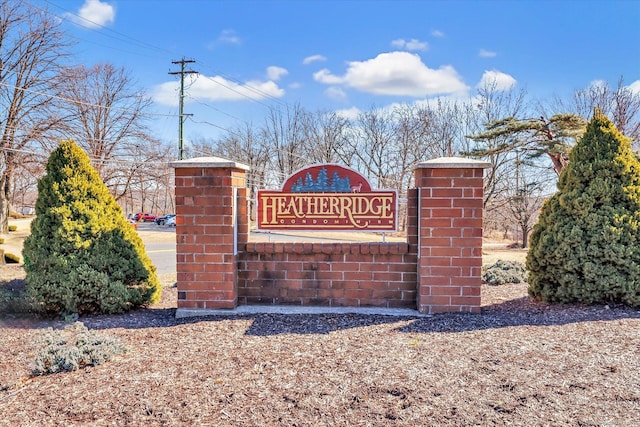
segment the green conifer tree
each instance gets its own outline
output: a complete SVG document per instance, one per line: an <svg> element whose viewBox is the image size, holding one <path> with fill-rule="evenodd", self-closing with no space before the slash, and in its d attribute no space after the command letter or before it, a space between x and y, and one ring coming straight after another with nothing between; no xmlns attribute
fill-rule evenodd
<svg viewBox="0 0 640 427"><path fill-rule="evenodd" d="M72 141L62 141L50 157L46 167L46 174L38 183L38 198L36 204L36 216L31 225L31 234L25 241L23 253L26 273L27 290L35 305L37 311L50 315L80 313L118 313L136 307L158 302L161 291L155 268L146 254L144 246L138 234L126 220L121 209L92 166L86 153Z"/></svg>
<svg viewBox="0 0 640 427"><path fill-rule="evenodd" d="M621 303L640 307L640 162L632 153L630 140L619 133L609 119L597 109L583 136L571 151L569 163L560 176L557 193L546 202L531 237L531 245L526 262L529 273L529 295L548 302Z"/></svg>

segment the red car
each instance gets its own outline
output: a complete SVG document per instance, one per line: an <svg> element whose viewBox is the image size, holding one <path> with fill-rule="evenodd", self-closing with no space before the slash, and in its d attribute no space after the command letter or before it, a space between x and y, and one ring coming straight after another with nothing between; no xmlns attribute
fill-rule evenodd
<svg viewBox="0 0 640 427"><path fill-rule="evenodd" d="M155 215L148 213L144 213L138 212L133 216L133 220L136 221L142 221L144 222L153 221L156 219L156 215Z"/></svg>

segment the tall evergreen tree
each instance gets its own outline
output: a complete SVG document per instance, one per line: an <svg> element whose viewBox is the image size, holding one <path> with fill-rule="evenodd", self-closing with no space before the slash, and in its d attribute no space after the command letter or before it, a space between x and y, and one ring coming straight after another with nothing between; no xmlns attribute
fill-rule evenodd
<svg viewBox="0 0 640 427"><path fill-rule="evenodd" d="M531 237L531 247L527 257L527 267L529 271L529 295L547 301L593 303L616 302L640 307L640 162L632 153L630 140L619 133L609 119L597 109L583 136L571 152L569 163L560 176L557 193L546 202Z"/></svg>
<svg viewBox="0 0 640 427"><path fill-rule="evenodd" d="M78 313L116 313L125 311L131 308L156 302L160 298L161 287L158 281L155 268L146 254L143 243L137 233L126 220L121 209L90 163L88 155L72 141L62 141L50 156L46 169L46 174L38 183L39 194L36 204L36 217L31 224L31 234L25 241L23 253L27 275L27 291L32 298L38 311L51 315Z"/></svg>

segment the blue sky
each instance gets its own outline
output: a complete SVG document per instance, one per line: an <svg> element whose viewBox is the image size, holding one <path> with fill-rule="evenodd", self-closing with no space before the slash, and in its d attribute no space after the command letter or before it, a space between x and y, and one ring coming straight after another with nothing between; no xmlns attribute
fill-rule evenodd
<svg viewBox="0 0 640 427"><path fill-rule="evenodd" d="M194 114L185 125L185 139L218 136L223 130L241 127L245 122L261 125L270 107L300 105L309 110L338 110L347 114L400 102L418 102L438 96L462 98L473 96L482 79L495 79L499 86L524 88L532 98L548 99L555 95L567 98L577 89L584 88L596 80L604 80L614 87L622 75L626 83L640 93L640 0L504 1L372 1L304 0L292 1L84 0L30 0L61 17L65 28L78 39L73 49L76 61L86 65L108 62L125 68L154 99L154 113L170 115L154 119L153 132L165 141L177 140L178 79L167 72L179 70L171 61L187 58L197 61L189 66L200 74L189 84L185 113Z"/></svg>

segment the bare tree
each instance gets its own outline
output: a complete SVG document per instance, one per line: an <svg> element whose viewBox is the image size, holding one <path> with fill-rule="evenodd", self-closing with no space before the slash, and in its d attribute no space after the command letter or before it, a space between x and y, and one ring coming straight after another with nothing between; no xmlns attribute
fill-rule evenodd
<svg viewBox="0 0 640 427"><path fill-rule="evenodd" d="M16 168L12 181L11 199L10 203L12 207L22 214L32 213L37 197L37 184L39 179L44 173L46 159L45 155L38 153L22 153L20 167Z"/></svg>
<svg viewBox="0 0 640 427"><path fill-rule="evenodd" d="M283 109L271 109L266 119L261 136L263 145L269 148L269 156L270 162L273 166L273 170L276 175L276 180L279 184L287 177L305 165L308 159L307 154L304 149L304 118L305 112L298 103L291 107L288 106Z"/></svg>
<svg viewBox="0 0 640 427"><path fill-rule="evenodd" d="M126 211L174 211L173 195L167 197L167 191L173 188L172 178L173 174L167 162L173 149L169 144L164 144L156 140L153 144L128 144L119 149L119 154L104 164L105 170L110 170L110 191L119 202L126 207Z"/></svg>
<svg viewBox="0 0 640 427"><path fill-rule="evenodd" d="M508 176L513 170L514 155L512 151L504 151L499 148L512 145L513 135L498 135L476 141L476 145L467 154L481 158L489 162L491 166L486 170L484 189L484 207L491 207L491 199L508 190ZM506 91L500 90L495 82L486 84L478 90L478 95L476 99L476 108L468 113L473 113L473 118L469 128L477 135L485 130L487 125L505 117L512 117L519 116L525 109L526 92L512 89Z"/></svg>
<svg viewBox="0 0 640 427"><path fill-rule="evenodd" d="M355 137L351 142L354 155L356 157L358 167L365 171L368 178L373 181L373 185L382 188L388 188L393 175L392 165L389 162L389 156L393 149L394 138L394 123L392 114L385 110L378 109L373 106L367 111L361 112L358 116L356 123L357 127Z"/></svg>
<svg viewBox="0 0 640 427"><path fill-rule="evenodd" d="M94 166L108 187L122 187L123 164L113 160L127 156L136 146L153 148L160 143L151 137L146 123L148 118L146 114L151 105L151 99L140 89L135 87L135 83L123 68L116 68L110 64L99 64L89 68L83 66L64 68L59 75L59 86L66 96L57 103L65 118L64 127L60 132L61 137L75 140L88 154Z"/></svg>
<svg viewBox="0 0 640 427"><path fill-rule="evenodd" d="M41 140L44 134L58 124L57 117L51 113L50 108L58 81L55 78L61 61L64 57L67 44L64 33L60 29L60 22L45 11L20 0L10 0L0 3L0 232L7 232L13 178L22 161L22 156L32 142Z"/></svg>
<svg viewBox="0 0 640 427"><path fill-rule="evenodd" d="M400 104L393 109L394 140L388 154L390 160L397 178L397 187L402 193L409 187L413 173L414 166L419 162L443 156L451 156L457 153L460 140L465 138L465 134L461 125L463 117L455 104L439 100L432 104L416 105Z"/></svg>
<svg viewBox="0 0 640 427"><path fill-rule="evenodd" d="M238 128L230 132L215 143L212 147L212 153L221 157L233 160L245 164L251 168L247 172L247 179L246 186L249 191L249 211L253 219L257 190L266 186L265 182L269 159L268 148L259 137L260 131L247 123L244 127Z"/></svg>
<svg viewBox="0 0 640 427"><path fill-rule="evenodd" d="M414 166L420 161L428 159L422 157L425 149L425 131L424 122L420 116L420 111L413 105L403 104L393 109L394 119L394 148L388 153L389 161L393 166L392 187L397 189L401 197L406 197L406 191L410 186L412 182Z"/></svg>
<svg viewBox="0 0 640 427"><path fill-rule="evenodd" d="M334 112L318 111L314 113L309 113L305 115L304 126L304 140L310 163L336 163L341 162L347 164L350 162L352 154L347 148L349 146L348 139L351 136L349 132L350 123L348 119Z"/></svg>
<svg viewBox="0 0 640 427"><path fill-rule="evenodd" d="M529 234L532 230L537 217L545 199L545 190L548 189L548 177L541 173L540 169L531 164L517 152L516 158L514 182L510 186L510 190L506 196L506 203L508 207L509 216L506 220L510 223L515 222L519 229L523 248L527 248Z"/></svg>
<svg viewBox="0 0 640 427"><path fill-rule="evenodd" d="M428 158L444 157L450 157L455 155L460 151L465 137L464 116L464 110L455 102L441 99L437 99L419 110L419 116L425 130L427 139L427 143L425 147Z"/></svg>
<svg viewBox="0 0 640 427"><path fill-rule="evenodd" d="M640 94L634 92L628 87L624 85L624 80L622 77L618 80L616 88L611 88L607 82L600 81L586 88L577 90L574 95L571 103L563 103L560 101L557 102L568 111L574 112L587 119L593 114L594 108L599 108L603 114L610 118L618 130L632 140L637 149L640 142Z"/></svg>

